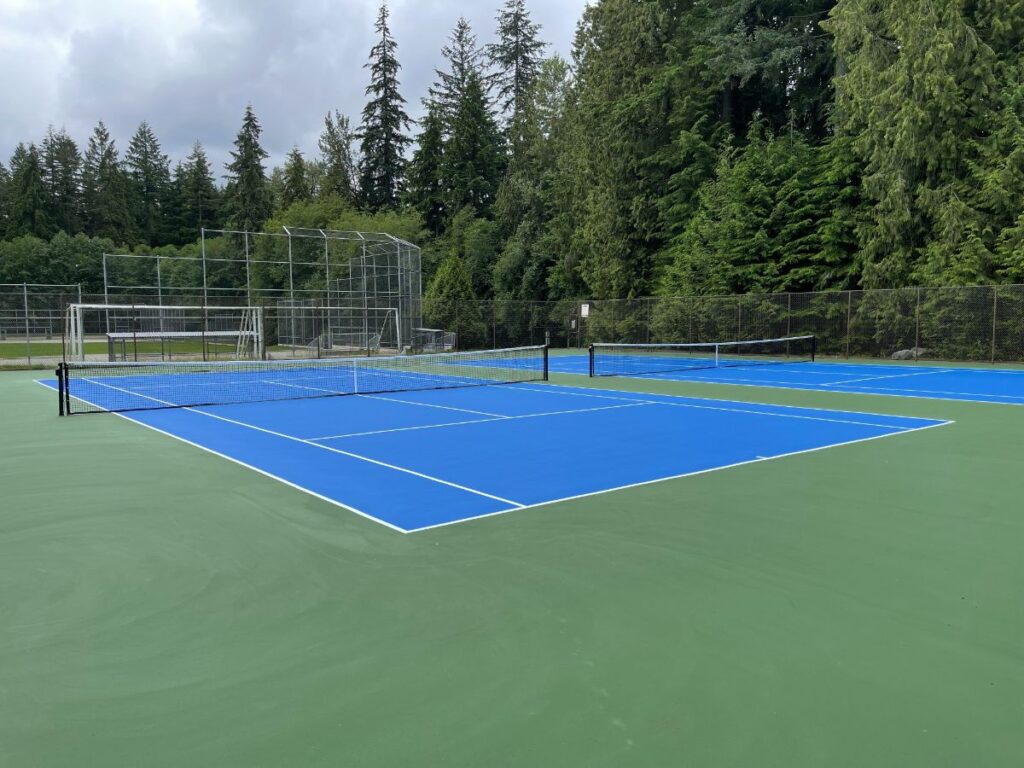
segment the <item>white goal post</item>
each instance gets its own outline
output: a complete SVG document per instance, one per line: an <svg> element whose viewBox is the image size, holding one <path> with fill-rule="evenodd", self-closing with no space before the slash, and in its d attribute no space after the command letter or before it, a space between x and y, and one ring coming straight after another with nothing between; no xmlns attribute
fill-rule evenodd
<svg viewBox="0 0 1024 768"><path fill-rule="evenodd" d="M235 356L241 359L262 359L265 353L262 308L253 306L188 306L125 304L70 304L66 310L64 359L86 361L86 341L88 337L104 342L104 351L111 340L135 339L196 340L203 342L207 340L231 338L236 340Z"/></svg>

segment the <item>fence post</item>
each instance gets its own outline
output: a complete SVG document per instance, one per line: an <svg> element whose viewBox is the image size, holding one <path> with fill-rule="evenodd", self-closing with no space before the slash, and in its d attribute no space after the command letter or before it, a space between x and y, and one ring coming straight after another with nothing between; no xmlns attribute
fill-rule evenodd
<svg viewBox="0 0 1024 768"><path fill-rule="evenodd" d="M792 337L792 292L787 292L787 326L786 337Z"/></svg>
<svg viewBox="0 0 1024 768"><path fill-rule="evenodd" d="M26 354L28 364L32 365L31 352L31 340L30 331L29 308L27 285L27 283L23 283L23 293L25 320L24 323L25 328Z"/></svg>
<svg viewBox="0 0 1024 768"><path fill-rule="evenodd" d="M993 286L992 332L991 347L991 361L994 365L996 358L997 319L998 299L998 286Z"/></svg>
<svg viewBox="0 0 1024 768"><path fill-rule="evenodd" d="M201 238L201 255L202 277L202 285L203 305L206 306L208 302L207 270L206 259L205 236L202 232L203 236Z"/></svg>
<svg viewBox="0 0 1024 768"><path fill-rule="evenodd" d="M916 290L915 330L914 357L915 362L919 359L920 337L920 320L921 298L921 289L919 286Z"/></svg>
<svg viewBox="0 0 1024 768"><path fill-rule="evenodd" d="M248 236L249 232L245 231L243 234L243 239L245 263L246 275L246 290L247 302L249 306L252 306L251 275L251 269L249 249Z"/></svg>
<svg viewBox="0 0 1024 768"><path fill-rule="evenodd" d="M847 293L848 298L847 307L846 334L846 359L850 358L851 339L852 331L852 290L848 290Z"/></svg>

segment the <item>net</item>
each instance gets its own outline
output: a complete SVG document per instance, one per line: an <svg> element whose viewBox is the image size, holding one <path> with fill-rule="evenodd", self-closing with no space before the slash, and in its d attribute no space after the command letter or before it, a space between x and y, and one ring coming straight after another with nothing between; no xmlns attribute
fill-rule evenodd
<svg viewBox="0 0 1024 768"><path fill-rule="evenodd" d="M128 411L217 405L478 386L548 380L547 349L544 345L487 351L387 357L215 362L143 362L115 363L63 362L57 370L61 414Z"/></svg>
<svg viewBox="0 0 1024 768"><path fill-rule="evenodd" d="M590 376L630 376L659 374L690 370L769 364L777 364L814 361L816 342L814 335L784 338L710 343L680 344L593 344L590 348Z"/></svg>

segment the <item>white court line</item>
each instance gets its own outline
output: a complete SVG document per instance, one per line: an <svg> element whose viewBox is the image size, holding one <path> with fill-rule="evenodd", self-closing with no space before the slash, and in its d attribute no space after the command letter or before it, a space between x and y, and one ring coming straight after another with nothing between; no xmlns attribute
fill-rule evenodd
<svg viewBox="0 0 1024 768"><path fill-rule="evenodd" d="M447 527L467 522L519 511L539 508L551 505L664 482L679 479L697 476L751 464L759 463L851 445L950 425L954 421L946 421L910 429L897 429L889 433L780 454L772 457L758 458L735 463L681 474L628 484L612 488L589 492L483 514L408 530L409 534Z"/></svg>
<svg viewBox="0 0 1024 768"><path fill-rule="evenodd" d="M394 470L473 494L519 507L526 506L514 501L410 469L354 453L271 430L190 407L181 407L180 409L288 440L304 444ZM139 397L137 393L88 378L81 380ZM140 396L167 406L178 407L173 403L146 396Z"/></svg>
<svg viewBox="0 0 1024 768"><path fill-rule="evenodd" d="M927 398L932 395L949 395L957 397L993 397L1024 402L1024 396L1019 395L997 394L990 395L975 392L971 393L934 390L921 390L906 388L884 387L861 387L850 385L843 385L853 390L862 390L868 394L874 393L886 395L890 392L917 393L916 395L901 395L905 396L914 396ZM955 400L959 402L979 402L1000 404L1000 400L991 401L987 400ZM946 399L933 397L930 399ZM1006 404L1016 404L1014 403L1002 403Z"/></svg>
<svg viewBox="0 0 1024 768"><path fill-rule="evenodd" d="M322 392L328 394L358 396L364 398L382 400L388 402L469 413L479 415L497 418L503 418L502 414L493 413L445 405L404 400L396 398L379 395L345 391L340 392L326 389L271 380L266 380L270 383L283 385L283 386Z"/></svg>
<svg viewBox="0 0 1024 768"><path fill-rule="evenodd" d="M636 395L674 400L693 400L716 403L724 402L744 406L755 405L790 410L812 411L823 413L838 412L830 409L816 407L771 403L751 403L743 401L736 401L718 397L707 397L651 392L632 392L625 390L610 390L554 384L548 384L543 388L520 386L510 389L510 391L520 390L524 391L543 392L571 396L575 394L585 394L591 397L603 397L591 392L614 392L624 395ZM914 417L855 410L841 409L841 413L888 418L922 420L928 417ZM604 399L623 400L631 400L634 398L619 397L608 395ZM556 390L573 390L564 392ZM660 399L651 402L662 402ZM745 384L741 386L757 386ZM827 391L825 390L809 390L813 391Z"/></svg>
<svg viewBox="0 0 1024 768"><path fill-rule="evenodd" d="M824 384L811 385L794 382L781 382L757 379L741 381L722 379L685 379L660 377L658 380L677 383L710 383L744 387L786 389L799 392L806 391L835 394L856 394L931 400L943 402L1006 405L1015 405L1024 404L1024 397L1013 395L1002 395L996 394L944 392L933 390L923 390L876 387L863 387L849 386L849 392L833 389L826 389ZM693 396L643 392L639 394L684 398ZM811 407L779 405L775 407L799 408L813 410L828 410ZM892 414L873 414L861 411L843 411L845 412L887 416ZM954 398L940 397L936 395L954 395ZM976 399L981 397L1000 398L1002 399ZM1021 402L1007 402L1007 400L1020 400ZM716 398L694 398L698 399L718 399ZM735 401L722 400L726 403ZM920 417L902 417L906 418L922 418ZM910 394L896 394L901 392Z"/></svg>
<svg viewBox="0 0 1024 768"><path fill-rule="evenodd" d="M409 405L462 412L491 417L498 419L505 418L510 418L502 414L493 413L451 406L414 401L404 400L392 397L370 394L359 394L358 396L364 398Z"/></svg>
<svg viewBox="0 0 1024 768"><path fill-rule="evenodd" d="M280 476L254 466L238 459L154 426L138 420L128 414L113 412L112 414L133 424L138 425L196 448L267 477L318 499L382 525L392 530L405 534L409 531L354 507L285 479ZM35 381L52 393L58 391L41 380ZM101 408L96 404L78 396L71 396L96 408Z"/></svg>
<svg viewBox="0 0 1024 768"><path fill-rule="evenodd" d="M283 385L283 386L322 392L326 394L356 396L368 399L373 399L402 404L456 411L497 418L502 418L502 414L493 413L450 406L412 401L372 394L363 394L356 392L331 390L271 380L266 380L270 383Z"/></svg>
<svg viewBox="0 0 1024 768"><path fill-rule="evenodd" d="M320 441L401 432L475 424L528 419L533 418L588 413L649 405L656 405L660 404L653 401L636 401L627 404L583 409L568 410L539 413L523 414L512 416L500 416L493 418L478 419L436 424L403 427L310 438L307 440Z"/></svg>
<svg viewBox="0 0 1024 768"><path fill-rule="evenodd" d="M873 422L811 416L789 413L777 413L769 411L760 411L747 408L737 408L703 405L697 405L690 403L676 402L654 401L654 404L701 410L741 413L745 414L794 419L884 428L888 429L899 428L892 424L881 424ZM570 395L575 394L585 397L592 397L601 399L624 400L636 401L632 398L575 393L556 393ZM547 391L533 388L518 388L525 391ZM896 418L916 418L914 417L892 417ZM868 415L883 415L881 414L864 414ZM818 410L816 409L803 409L807 410Z"/></svg>
<svg viewBox="0 0 1024 768"><path fill-rule="evenodd" d="M940 369L936 370L922 371L910 373L894 374L857 378L823 383L824 386L839 386L868 381L899 378L941 374L954 372L953 371Z"/></svg>
<svg viewBox="0 0 1024 768"><path fill-rule="evenodd" d="M507 509L413 529L404 529L331 498L322 495L265 471L176 435L136 420L125 414L115 413L115 415L208 452L255 471L322 500L403 533L411 533L445 527L508 513L516 510L537 508L559 503L682 478L700 475L763 461L767 461L849 445L950 425L956 422L946 421L915 428L903 429L890 426L883 427L892 430L886 434L863 438L762 458L665 477L620 486L526 505L508 501L512 506ZM550 389L522 388L527 391L547 392L562 395L579 395L616 400L629 400L640 405L646 402L611 396L592 395L587 393L557 391L562 387L552 384ZM202 415L220 418L202 411L187 409ZM679 396L650 393L656 396L674 398ZM40 381L41 385L53 392L53 388ZM290 436L281 435L288 439L299 440ZM656 405L660 401L646 401ZM510 391L518 389L513 387Z"/></svg>

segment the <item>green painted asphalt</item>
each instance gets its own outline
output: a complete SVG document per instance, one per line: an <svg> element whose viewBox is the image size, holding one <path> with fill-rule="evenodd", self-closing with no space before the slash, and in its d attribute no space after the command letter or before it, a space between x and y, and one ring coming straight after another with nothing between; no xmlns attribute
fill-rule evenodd
<svg viewBox="0 0 1024 768"><path fill-rule="evenodd" d="M32 381L40 372L0 372L0 766L781 766L1018 766L1024 763L1024 407L665 382L600 380L600 387L953 419L952 425L539 508L417 534L401 535L223 460L109 414L57 419L55 396ZM587 380L561 375L559 382L586 386Z"/></svg>

